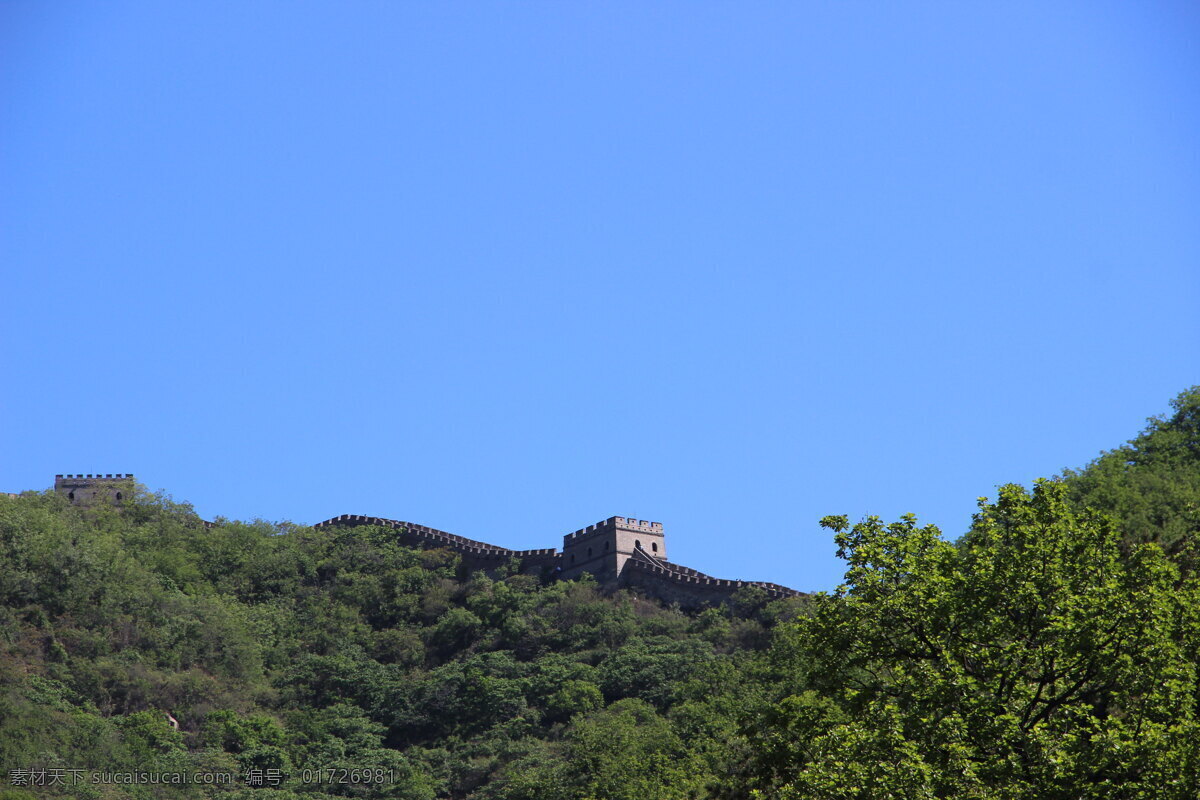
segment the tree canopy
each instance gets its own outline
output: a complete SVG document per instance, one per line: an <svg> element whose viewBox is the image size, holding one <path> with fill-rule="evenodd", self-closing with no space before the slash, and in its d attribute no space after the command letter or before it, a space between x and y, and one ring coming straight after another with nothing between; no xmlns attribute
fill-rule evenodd
<svg viewBox="0 0 1200 800"><path fill-rule="evenodd" d="M832 516L823 520L846 564L845 583L832 593L773 602L747 591L726 605L688 612L583 579L563 583L501 569L489 575L465 570L452 552L403 548L386 528L320 529L258 521L205 527L188 506L142 492L116 506L77 509L50 491L0 498L0 771L0 800L39 798L472 798L480 800L755 798L779 800L1190 798L1200 795L1200 573L1196 554L1200 492L1200 388L1192 388L1132 441L1052 480L1002 487L993 503L982 499L970 529L954 542L909 514L893 522ZM235 775L231 785L90 782L37 786L29 777L63 772ZM252 777L277 777L277 785L253 786Z"/></svg>
<svg viewBox="0 0 1200 800"><path fill-rule="evenodd" d="M995 504L982 503L971 533L959 547L944 540L934 526L919 527L911 515L889 526L873 517L851 527L840 517L825 518L849 566L844 587L816 601L813 614L782 631L790 651L804 654L805 683L833 706L803 731L803 756L789 765L796 774L780 791L780 797L1077 798L1192 797L1197 789L1195 702L1198 588L1155 544L1142 544L1123 554L1119 529L1109 517L1071 508L1063 484L1041 481L1031 493L1016 485L1004 486Z"/></svg>

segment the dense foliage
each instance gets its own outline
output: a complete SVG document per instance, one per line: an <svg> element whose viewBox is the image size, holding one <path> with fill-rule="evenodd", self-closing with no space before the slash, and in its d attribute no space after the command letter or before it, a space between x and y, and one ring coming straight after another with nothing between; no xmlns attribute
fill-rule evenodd
<svg viewBox="0 0 1200 800"><path fill-rule="evenodd" d="M1147 428L1137 437L1120 447L1105 453L1080 472L1066 470L1064 476L1071 499L1078 507L1090 507L1113 516L1127 541L1134 543L1150 541L1159 543L1171 553L1180 550L1200 527L1200 389L1193 389L1178 396L1171 404L1173 413L1165 417L1151 419Z"/></svg>
<svg viewBox="0 0 1200 800"><path fill-rule="evenodd" d="M908 516L898 521L825 519L848 566L845 584L831 595L770 603L748 591L727 606L686 613L625 592L609 593L589 581L553 582L507 569L493 576L465 573L452 553L401 548L386 529L317 530L288 524L228 523L207 530L188 507L145 493L117 508L75 509L49 491L0 501L0 798L375 797L581 800L587 798L1185 798L1200 794L1200 742L1197 671L1200 666L1200 580L1195 569L1200 491L1200 389L1192 389L1132 442L1057 480L1002 488L995 503L982 502L971 530L955 544ZM233 786L91 783L97 773L237 774ZM61 776L61 785L26 786L25 771ZM279 786L251 788L250 777L279 777Z"/></svg>
<svg viewBox="0 0 1200 800"><path fill-rule="evenodd" d="M703 792L723 772L730 751L693 735L714 725L707 688L768 644L770 627L798 613L796 600L766 605L749 591L732 607L690 615L626 593L607 595L591 581L552 582L524 574L464 574L452 553L398 547L390 530L366 527L321 531L289 525L227 523L207 530L189 508L146 494L118 508L75 509L50 491L0 499L0 764L10 781L14 768L162 773L278 771L291 777L276 789L236 788L242 794L390 797L646 797ZM57 787L76 797L196 797L229 792L201 786L84 785ZM302 783L304 770L385 770L384 783Z"/></svg>

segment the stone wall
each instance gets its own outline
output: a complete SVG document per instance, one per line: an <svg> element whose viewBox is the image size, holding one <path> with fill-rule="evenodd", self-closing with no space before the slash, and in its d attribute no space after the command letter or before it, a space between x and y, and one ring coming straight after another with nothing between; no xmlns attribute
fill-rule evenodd
<svg viewBox="0 0 1200 800"><path fill-rule="evenodd" d="M79 506L88 506L103 502L116 504L132 496L135 487L133 474L60 474L55 476L54 491L67 498L70 503Z"/></svg>
<svg viewBox="0 0 1200 800"><path fill-rule="evenodd" d="M507 566L516 560L524 573L571 579L590 572L604 585L630 587L664 600L688 607L725 602L738 590L751 585L763 589L771 600L803 594L773 583L719 579L667 561L663 523L615 516L565 535L562 553L553 548L516 551L410 522L370 516L346 514L314 524L315 528L368 525L394 529L399 542L411 547L448 549L458 554L465 569L493 571ZM84 506L107 502L119 503L130 496L135 487L133 474L55 475L55 490L76 505ZM204 521L206 528L215 527L214 523Z"/></svg>
<svg viewBox="0 0 1200 800"><path fill-rule="evenodd" d="M684 607L690 607L727 602L737 591L752 586L761 588L770 600L801 596L803 593L768 582L718 579L695 570L657 559L640 551L627 561L621 577L621 585L638 589L667 603L677 603Z"/></svg>
<svg viewBox="0 0 1200 800"><path fill-rule="evenodd" d="M635 518L614 516L564 536L562 563L562 578L573 579L585 572L590 572L602 580L613 580L622 573L626 562L639 546L653 552L660 558L666 559L665 540L662 523L639 520Z"/></svg>
<svg viewBox="0 0 1200 800"><path fill-rule="evenodd" d="M399 541L407 546L451 549L460 555L466 569L494 570L518 559L523 572L573 579L586 572L593 574L602 584L632 588L667 602L691 608L703 605L727 602L733 594L744 587L757 586L772 600L804 594L773 583L719 579L665 560L665 540L662 524L624 517L611 517L565 536L563 553L552 548L533 550L511 550L413 523L383 518L355 515L342 515L319 523L313 527L373 525L397 530Z"/></svg>
<svg viewBox="0 0 1200 800"><path fill-rule="evenodd" d="M314 528L367 525L392 528L398 531L398 541L407 546L427 548L446 548L461 555L463 565L468 569L494 570L504 566L516 558L520 561L522 571L537 573L557 570L560 554L553 548L526 550L514 550L471 539L410 522L359 515L343 515L315 524Z"/></svg>

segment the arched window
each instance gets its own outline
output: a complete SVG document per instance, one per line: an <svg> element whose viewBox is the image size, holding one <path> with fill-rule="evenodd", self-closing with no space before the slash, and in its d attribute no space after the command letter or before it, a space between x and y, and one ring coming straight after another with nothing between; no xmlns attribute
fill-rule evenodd
<svg viewBox="0 0 1200 800"><path fill-rule="evenodd" d="M69 500L74 501L75 497L75 495L74 491L69 491L68 496Z"/></svg>
<svg viewBox="0 0 1200 800"><path fill-rule="evenodd" d="M641 549L642 547L640 540L635 540L635 548L637 549Z"/></svg>
<svg viewBox="0 0 1200 800"><path fill-rule="evenodd" d="M118 491L116 494L116 500L120 502L123 498L122 493Z"/></svg>
<svg viewBox="0 0 1200 800"><path fill-rule="evenodd" d="M653 552L657 552L658 550L658 546L656 542L652 542L652 548Z"/></svg>

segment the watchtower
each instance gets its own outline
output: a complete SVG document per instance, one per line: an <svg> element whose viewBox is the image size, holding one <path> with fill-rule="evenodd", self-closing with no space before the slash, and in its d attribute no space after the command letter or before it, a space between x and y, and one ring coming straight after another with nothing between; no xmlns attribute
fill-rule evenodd
<svg viewBox="0 0 1200 800"><path fill-rule="evenodd" d="M658 559L666 560L665 539L662 523L615 516L564 536L560 576L565 579L575 578L585 572L590 572L603 582L614 580L619 577L627 561L638 548Z"/></svg>
<svg viewBox="0 0 1200 800"><path fill-rule="evenodd" d="M105 502L117 504L132 496L134 485L134 474L75 474L62 475L55 475L55 491L66 497L71 504L78 506L90 506Z"/></svg>

